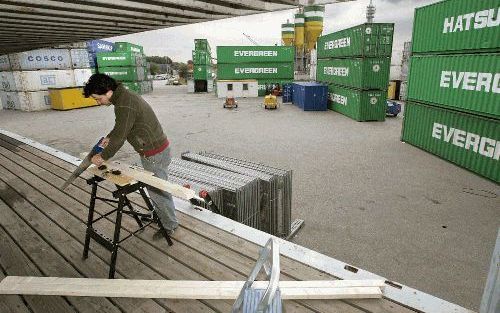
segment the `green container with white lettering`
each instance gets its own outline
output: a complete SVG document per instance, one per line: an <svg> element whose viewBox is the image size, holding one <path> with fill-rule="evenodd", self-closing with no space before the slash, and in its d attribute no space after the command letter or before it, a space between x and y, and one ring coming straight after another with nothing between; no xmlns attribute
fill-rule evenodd
<svg viewBox="0 0 500 313"><path fill-rule="evenodd" d="M143 47L139 45L131 44L133 43L123 42L115 42L114 45L114 52L127 52L132 53L143 54Z"/></svg>
<svg viewBox="0 0 500 313"><path fill-rule="evenodd" d="M412 56L410 63L410 73L408 85L408 99L411 100L482 115L493 118L500 119L500 54L473 54L439 55Z"/></svg>
<svg viewBox="0 0 500 313"><path fill-rule="evenodd" d="M105 74L115 79L115 80L123 82L124 81L132 82L137 81L141 81L145 79L144 74L145 76L144 68L140 67L99 67L99 73Z"/></svg>
<svg viewBox="0 0 500 313"><path fill-rule="evenodd" d="M264 62L268 63L275 62L284 62L293 63L295 56L295 48L290 46L217 46L216 50L217 52L217 61L219 64L224 63L251 63Z"/></svg>
<svg viewBox="0 0 500 313"><path fill-rule="evenodd" d="M294 79L294 68L293 63L253 63L231 64L222 64L218 63L217 68L217 77L221 80L228 80L233 79L237 80L248 79Z"/></svg>
<svg viewBox="0 0 500 313"><path fill-rule="evenodd" d="M126 52L98 52L96 55L98 67L123 66L137 66L137 61L135 53Z"/></svg>
<svg viewBox="0 0 500 313"><path fill-rule="evenodd" d="M317 58L346 57L390 57L392 53L394 27L394 23L366 23L319 37L317 43Z"/></svg>
<svg viewBox="0 0 500 313"><path fill-rule="evenodd" d="M192 58L193 64L198 65L209 65L212 63L211 60L211 56L209 52L201 50L193 50L192 53Z"/></svg>
<svg viewBox="0 0 500 313"><path fill-rule="evenodd" d="M338 112L351 118L357 121L384 121L386 114L386 99L387 93L384 91L366 91L348 88L337 85L328 85L328 96L329 100L328 107L331 110Z"/></svg>
<svg viewBox="0 0 500 313"><path fill-rule="evenodd" d="M198 80L208 80L212 78L212 69L211 65L194 65L193 70L193 79Z"/></svg>
<svg viewBox="0 0 500 313"><path fill-rule="evenodd" d="M293 79L259 79L258 82L258 96L265 96L266 94L266 86L271 89L273 85L275 85L279 84L281 89L283 90L283 85L286 84L291 84L293 81Z"/></svg>
<svg viewBox="0 0 500 313"><path fill-rule="evenodd" d="M445 0L415 10L412 40L412 54L431 53L468 53L481 50L484 52L488 51L493 52L500 50L500 29L499 25L500 21L499 16L500 0Z"/></svg>
<svg viewBox="0 0 500 313"><path fill-rule="evenodd" d="M124 82L122 83L125 88L138 94L143 94L143 91L142 82Z"/></svg>
<svg viewBox="0 0 500 313"><path fill-rule="evenodd" d="M371 90L375 89L382 90L387 90L389 80L390 58L364 58L344 59L333 58L329 59L319 59L317 64L316 81L336 84L364 90Z"/></svg>
<svg viewBox="0 0 500 313"><path fill-rule="evenodd" d="M470 114L411 102L406 102L402 134L402 141L413 145L494 181L500 184L500 121Z"/></svg>

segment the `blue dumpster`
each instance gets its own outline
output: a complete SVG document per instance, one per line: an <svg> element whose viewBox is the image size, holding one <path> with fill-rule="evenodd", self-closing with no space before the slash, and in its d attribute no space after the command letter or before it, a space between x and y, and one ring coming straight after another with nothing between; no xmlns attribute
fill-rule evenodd
<svg viewBox="0 0 500 313"><path fill-rule="evenodd" d="M283 87L282 102L284 103L288 103L292 102L292 98L293 86L292 84L284 84Z"/></svg>
<svg viewBox="0 0 500 313"><path fill-rule="evenodd" d="M297 83L293 83L292 100L293 103L305 111L327 111L328 93L328 86L326 85L314 82L299 82Z"/></svg>

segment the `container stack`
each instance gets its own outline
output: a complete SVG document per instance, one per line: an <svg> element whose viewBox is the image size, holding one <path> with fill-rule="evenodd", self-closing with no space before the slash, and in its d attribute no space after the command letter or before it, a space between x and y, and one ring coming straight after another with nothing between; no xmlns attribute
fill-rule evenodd
<svg viewBox="0 0 500 313"><path fill-rule="evenodd" d="M90 75L89 62L82 53L86 49L74 49L62 48L60 49L41 49L0 56L0 98L4 109L13 109L25 111L34 111L50 109L51 105L48 88L64 88L82 86Z"/></svg>
<svg viewBox="0 0 500 313"><path fill-rule="evenodd" d="M294 68L295 48L291 46L217 46L217 80L235 81L246 80L250 79L258 81L258 95L264 97L267 87L278 84L281 86L286 83L292 83L294 76Z"/></svg>
<svg viewBox="0 0 500 313"><path fill-rule="evenodd" d="M86 43L89 59L90 67L92 71L92 75L93 74L98 72L97 53L102 52L113 52L114 50L114 43L102 40L92 40L87 42L87 45Z"/></svg>
<svg viewBox="0 0 500 313"><path fill-rule="evenodd" d="M500 179L500 107L499 103L500 59L500 28L497 20L493 20L494 12L498 12L500 0L449 0L416 9L415 13L408 85L408 100L406 104L402 135L402 140L499 183Z"/></svg>
<svg viewBox="0 0 500 313"><path fill-rule="evenodd" d="M318 39L317 48L317 81L329 84L330 109L343 114L358 121L385 121L386 100L393 41L394 23L366 23L354 27L322 36Z"/></svg>
<svg viewBox="0 0 500 313"><path fill-rule="evenodd" d="M123 83L126 88L138 94L144 94L152 91L152 82L149 78L147 66L146 57L143 52L143 47L141 46L126 42L115 42L113 52L99 52L96 54L99 74L100 73L106 74Z"/></svg>
<svg viewBox="0 0 500 313"><path fill-rule="evenodd" d="M408 100L407 99L407 89L408 91L407 85L409 69L409 64L411 53L411 41L407 42L405 42L404 45L402 54L401 67L401 74L400 78L401 80L399 96L399 100L404 101Z"/></svg>
<svg viewBox="0 0 500 313"><path fill-rule="evenodd" d="M213 91L213 86L214 86L212 74L213 72L211 49L207 39L194 39L195 46L195 50L192 51L193 69L193 80L187 85L192 86L191 92L209 92Z"/></svg>

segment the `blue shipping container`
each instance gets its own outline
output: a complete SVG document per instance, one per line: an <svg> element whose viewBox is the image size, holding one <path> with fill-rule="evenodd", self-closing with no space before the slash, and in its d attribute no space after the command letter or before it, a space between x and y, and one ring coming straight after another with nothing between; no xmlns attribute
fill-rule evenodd
<svg viewBox="0 0 500 313"><path fill-rule="evenodd" d="M327 111L328 93L328 86L314 82L300 82L298 83L293 83L292 100L293 104L298 106L305 111Z"/></svg>
<svg viewBox="0 0 500 313"><path fill-rule="evenodd" d="M283 103L288 103L292 102L293 85L291 84L284 84L283 86L283 90L282 99Z"/></svg>
<svg viewBox="0 0 500 313"><path fill-rule="evenodd" d="M114 43L108 41L100 40L93 40L87 42L87 49L88 51L93 53L102 52L112 52L114 48Z"/></svg>

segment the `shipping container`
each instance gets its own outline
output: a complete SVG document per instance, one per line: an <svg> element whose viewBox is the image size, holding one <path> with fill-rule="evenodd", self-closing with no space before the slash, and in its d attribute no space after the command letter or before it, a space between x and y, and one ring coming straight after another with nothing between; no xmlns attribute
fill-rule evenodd
<svg viewBox="0 0 500 313"><path fill-rule="evenodd" d="M470 114L416 103L408 102L405 107L405 113L403 125L402 140L481 175L499 183L500 179L500 124L498 120L490 119Z"/></svg>
<svg viewBox="0 0 500 313"><path fill-rule="evenodd" d="M211 48L209 44L207 39L196 39L194 40L195 46L195 50L199 50L208 51L210 54L211 52Z"/></svg>
<svg viewBox="0 0 500 313"><path fill-rule="evenodd" d="M390 59L388 58L358 58L354 59L318 59L317 76L318 81L337 84L365 90L376 89L383 90L387 89L389 79Z"/></svg>
<svg viewBox="0 0 500 313"><path fill-rule="evenodd" d="M293 84L292 99L292 103L296 105L305 111L326 111L328 102L328 86L314 82L297 82Z"/></svg>
<svg viewBox="0 0 500 313"><path fill-rule="evenodd" d="M90 68L89 52L85 49L71 49L70 52L72 67L72 68L76 69L85 68Z"/></svg>
<svg viewBox="0 0 500 313"><path fill-rule="evenodd" d="M394 23L367 23L318 37L317 48L317 58L348 57L390 57L392 53L392 48L394 28Z"/></svg>
<svg viewBox="0 0 500 313"><path fill-rule="evenodd" d="M401 84L400 89L399 100L404 101L408 100L407 99L408 88L407 85L407 81L402 81Z"/></svg>
<svg viewBox="0 0 500 313"><path fill-rule="evenodd" d="M293 63L295 56L295 48L290 46L217 46L217 61L219 64L224 63L249 63L268 62L266 63L282 62Z"/></svg>
<svg viewBox="0 0 500 313"><path fill-rule="evenodd" d="M50 98L48 92L49 91L23 92L18 92L16 91L12 92L0 91L0 99L1 97L4 108L25 111L35 111L46 110L51 108Z"/></svg>
<svg viewBox="0 0 500 313"><path fill-rule="evenodd" d="M140 66L140 61L136 58L138 58L136 54L128 52L99 52L95 55L97 56L97 61L98 67L112 67L121 66L125 67L136 66Z"/></svg>
<svg viewBox="0 0 500 313"><path fill-rule="evenodd" d="M145 79L144 74L144 68L140 67L99 67L99 73L105 74L119 81L141 81Z"/></svg>
<svg viewBox="0 0 500 313"><path fill-rule="evenodd" d="M488 51L498 51L500 47L500 29L499 24L500 0L448 0L435 3L415 10L412 41L412 50L413 54L429 53L468 53L480 50L485 52Z"/></svg>
<svg viewBox="0 0 500 313"><path fill-rule="evenodd" d="M138 94L142 94L143 87L141 82L122 82L122 83L125 88Z"/></svg>
<svg viewBox="0 0 500 313"><path fill-rule="evenodd" d="M97 101L90 97L86 99L83 95L83 88L49 88L48 92L50 98L51 108L57 110L67 110L86 107L94 106L98 105Z"/></svg>
<svg viewBox="0 0 500 313"><path fill-rule="evenodd" d="M274 85L280 84L281 89L284 84L291 84L293 81L293 79L259 79L258 82L258 95L261 96L265 96L266 94L266 88L272 88L273 84Z"/></svg>
<svg viewBox="0 0 500 313"><path fill-rule="evenodd" d="M500 120L500 61L500 54L465 54L463 55L444 55L412 56L410 66L411 70L408 84L408 100L423 102L496 118Z"/></svg>
<svg viewBox="0 0 500 313"><path fill-rule="evenodd" d="M244 64L217 64L217 78L224 80L233 79L237 80L246 79L293 79L294 75L294 68L293 63L248 63Z"/></svg>
<svg viewBox="0 0 500 313"><path fill-rule="evenodd" d="M193 50L192 53L192 60L195 66L196 65L209 65L212 63L210 54L206 51L200 50Z"/></svg>
<svg viewBox="0 0 500 313"><path fill-rule="evenodd" d="M30 51L11 54L10 53L9 58L12 70L33 70L56 69L71 69L71 57L68 49L39 49Z"/></svg>
<svg viewBox="0 0 500 313"><path fill-rule="evenodd" d="M217 88L216 86L217 93L217 97L220 98L232 97L237 98L258 97L258 84L256 80L217 80Z"/></svg>
<svg viewBox="0 0 500 313"><path fill-rule="evenodd" d="M11 68L10 64L9 57L8 55L1 55L0 58L0 71L9 71Z"/></svg>
<svg viewBox="0 0 500 313"><path fill-rule="evenodd" d="M188 81L187 79L187 92L189 93L193 93L195 92L194 85L194 81L193 79L189 79Z"/></svg>
<svg viewBox="0 0 500 313"><path fill-rule="evenodd" d="M75 86L78 87L84 86L88 81L92 73L91 69L75 69L73 70L75 81Z"/></svg>
<svg viewBox="0 0 500 313"><path fill-rule="evenodd" d="M100 40L92 40L87 42L87 49L88 51L93 53L102 52L113 52L114 48L114 43L108 41Z"/></svg>
<svg viewBox="0 0 500 313"><path fill-rule="evenodd" d="M212 69L211 65L194 65L193 72L193 78L196 80L207 80L212 78Z"/></svg>
<svg viewBox="0 0 500 313"><path fill-rule="evenodd" d="M329 101L328 108L345 115L357 121L384 121L386 114L386 93L383 91L365 91L348 88L332 84L328 86L329 94Z"/></svg>
<svg viewBox="0 0 500 313"><path fill-rule="evenodd" d="M115 42L114 45L114 52L126 52L130 53L143 54L143 48L142 46L126 42Z"/></svg>
<svg viewBox="0 0 500 313"><path fill-rule="evenodd" d="M73 70L41 70L39 71L24 71L4 72L0 72L0 85L3 91L35 91L46 90L49 88L75 87L75 80Z"/></svg>

